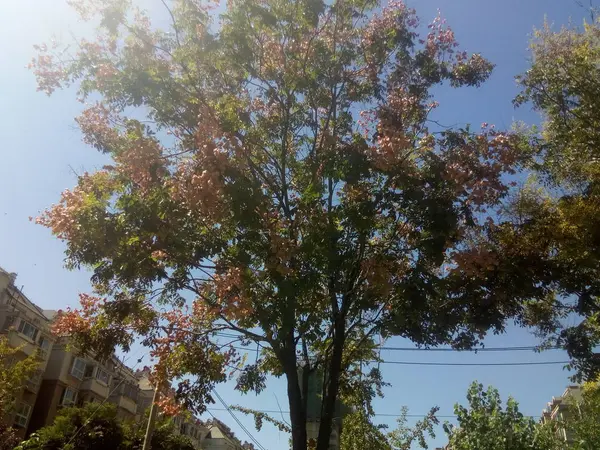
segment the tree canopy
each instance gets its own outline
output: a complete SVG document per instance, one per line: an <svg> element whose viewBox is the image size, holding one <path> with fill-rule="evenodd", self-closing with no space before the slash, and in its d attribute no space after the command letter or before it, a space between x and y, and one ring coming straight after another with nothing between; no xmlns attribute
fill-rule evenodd
<svg viewBox="0 0 600 450"><path fill-rule="evenodd" d="M512 239L515 227L498 222L514 183L510 177L530 163L533 143L527 134L500 131L484 123L481 128L441 128L429 117L438 106L431 93L434 88L476 87L487 80L493 67L483 56L461 51L452 30L440 16L433 18L425 35L419 35L417 13L399 1L383 5L375 0L230 0L219 14L214 4L193 0L164 1L167 26L125 0L74 0L81 17L99 24L95 40L79 40L74 46L42 45L31 65L44 92L76 84L82 101L91 102L77 120L86 142L111 160L103 169L81 175L75 188L64 192L59 202L37 219L67 244L67 266L93 268L94 293L81 295L81 309L63 312L54 330L77 337L87 347L108 354L116 344L127 349L138 335L157 361L153 373L158 382L179 382L177 397L199 412L211 401L211 386L225 379L225 366L240 374L238 386L243 392L264 390L266 374L286 377L294 450L305 450L308 379L311 372L323 374L318 450L327 449L338 394L357 384L359 361L376 359L376 341L398 335L424 346L449 345L459 349L475 347L489 331L502 332L508 320L532 326L554 317L555 273L545 272L534 240ZM254 364L247 364L234 344L259 348L260 356Z"/></svg>
<svg viewBox="0 0 600 450"><path fill-rule="evenodd" d="M497 450L557 450L562 449L560 441L556 438L555 429L552 424L543 425L532 418L523 416L518 409L518 404L514 399L509 397L504 408L497 389L490 386L486 391L481 383L474 382L470 387L467 394L468 407L456 404L454 408L458 423L454 426L447 423L443 426L449 438L449 447L453 450L478 450L482 449Z"/></svg>
<svg viewBox="0 0 600 450"><path fill-rule="evenodd" d="M370 415L365 410L357 409L344 417L343 426L340 442L340 450L361 450L365 449L376 450L410 450L416 444L427 450L426 438L430 436L435 438L434 427L440 422L435 415L439 408L432 408L428 415L411 427L407 425L407 420L408 409L403 406L401 414L396 421L397 427L389 432L386 426L374 424Z"/></svg>
<svg viewBox="0 0 600 450"><path fill-rule="evenodd" d="M581 28L564 28L554 32L548 24L535 32L531 47L532 67L518 79L524 91L514 100L516 104L530 103L543 114L542 128L529 131L533 159L531 165L534 175L525 188L508 206L506 212L507 222L499 241L504 248L519 247L537 261L531 270L542 285L547 286L548 298L546 305L539 308L531 318L538 323L542 335L548 338L547 344L565 347L573 359L572 366L578 370L576 379L595 379L599 374L600 362L594 350L600 342L599 258L600 254L600 168L599 163L600 133L600 23L596 21ZM566 318L580 317L575 326L565 326Z"/></svg>
<svg viewBox="0 0 600 450"><path fill-rule="evenodd" d="M117 418L116 407L112 404L88 403L82 407L62 408L52 424L39 430L18 446L16 450L74 450L78 449L97 450L113 449L118 450L142 450L146 420L142 420L138 423L125 422ZM173 423L168 419L162 418L157 425L151 439L151 449L156 450L195 450L193 444L187 437L176 433Z"/></svg>

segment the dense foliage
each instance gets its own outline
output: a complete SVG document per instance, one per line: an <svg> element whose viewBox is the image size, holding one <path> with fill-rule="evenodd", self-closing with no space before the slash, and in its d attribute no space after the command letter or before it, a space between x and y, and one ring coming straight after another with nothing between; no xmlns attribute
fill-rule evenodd
<svg viewBox="0 0 600 450"><path fill-rule="evenodd" d="M6 336L0 336L0 450L12 450L18 441L15 431L10 425L1 420L4 416L14 413L15 402L17 395L21 393L25 382L32 376L39 366L39 361L35 354L25 357L24 358L20 348L14 348L10 346Z"/></svg>
<svg viewBox="0 0 600 450"><path fill-rule="evenodd" d="M509 398L504 408L497 390L491 386L485 391L482 385L475 382L470 387L467 394L469 406L455 405L455 413L457 417L457 424L453 426L447 423L444 427L449 439L449 447L453 450L561 450L560 441L556 436L555 429L552 424L543 425L531 418L523 416L518 409L518 404L513 398Z"/></svg>
<svg viewBox="0 0 600 450"><path fill-rule="evenodd" d="M372 418L366 411L358 409L344 417L340 446L340 450L409 450L416 445L427 450L427 437L435 437L434 426L439 423L436 415L438 408L434 408L421 420L411 427L407 423L408 410L404 407L401 414L396 421L396 428L389 432L386 426L373 424Z"/></svg>
<svg viewBox="0 0 600 450"><path fill-rule="evenodd" d="M365 384L358 361L376 359L375 342L399 335L423 346L449 345L461 349L475 347L489 330L502 332L508 320L550 329L565 310L555 297L578 293L594 299L595 265L589 271L569 272L581 259L554 268L555 248L534 234L523 237L521 223L501 220L513 175L531 161L535 140L524 134L501 132L484 123L481 129L440 129L428 118L438 105L429 92L441 85L451 88L478 86L488 78L493 66L480 55L461 52L452 31L440 16L433 19L426 35L419 36L416 13L399 1L383 5L374 0L230 0L220 15L199 0L164 0L167 29L156 28L147 14L123 0L73 0L81 16L99 24L97 37L63 49L59 44L38 46L40 54L32 63L41 90L49 94L58 88L77 84L82 101L96 100L77 120L86 142L111 160L102 170L81 175L74 190L65 191L59 203L37 219L67 244L68 266L93 268L94 295L81 295L81 310L63 312L54 330L76 336L82 344L108 354L116 344L126 348L140 335L156 360L154 376L158 383L179 381L178 398L200 412L211 399L210 388L225 378L225 366L240 374L238 388L243 392L264 390L266 373L286 377L294 450L305 450L309 374L323 374L318 450L327 449L338 395ZM248 365L233 345L258 347L260 358Z"/></svg>
<svg viewBox="0 0 600 450"><path fill-rule="evenodd" d="M109 404L100 405L96 403L88 403L83 407L62 409L52 425L46 426L30 436L28 440L21 443L17 450L74 450L78 449L97 450L113 449L118 450L142 450L145 427L145 421L136 424L123 421L117 418L115 405ZM152 436L151 445L152 450L194 450L194 446L188 438L176 433L173 424L168 420L160 420Z"/></svg>
<svg viewBox="0 0 600 450"><path fill-rule="evenodd" d="M535 129L530 133L534 160L534 177L506 210L512 222L504 228L501 240L509 247L518 248L536 262L529 271L547 290L548 298L545 306L539 307L537 319L541 331L548 339L548 344L564 346L574 360L572 365L579 370L577 378L593 379L599 374L600 362L594 350L600 342L600 164L600 23L596 22L579 28L565 28L555 32L547 25L536 33L531 46L533 58L531 68L518 79L524 90L515 101L517 105L530 101L542 114L544 121L539 132ZM574 317L581 317L574 326L564 326L565 322L572 325Z"/></svg>

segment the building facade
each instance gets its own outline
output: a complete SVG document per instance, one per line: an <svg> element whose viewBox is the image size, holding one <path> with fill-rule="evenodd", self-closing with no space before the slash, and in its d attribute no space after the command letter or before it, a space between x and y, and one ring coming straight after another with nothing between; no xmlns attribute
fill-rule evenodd
<svg viewBox="0 0 600 450"><path fill-rule="evenodd" d="M32 413L40 391L43 377L53 346L53 338L50 332L50 322L41 309L31 302L16 285L17 275L0 268L0 334L4 335L11 347L20 349L15 357L24 359L29 356L35 355L39 361L39 368L30 379L26 381L21 391L17 393L14 411L1 419L5 422L14 426L19 437L24 437L30 424Z"/></svg>
<svg viewBox="0 0 600 450"><path fill-rule="evenodd" d="M202 449L205 450L247 450L245 449L255 448L246 442L242 443L234 434L229 427L217 419L214 419L204 422L204 426L207 428L208 432L202 443Z"/></svg>
<svg viewBox="0 0 600 450"><path fill-rule="evenodd" d="M23 438L42 427L52 424L62 408L90 403L111 402L117 406L117 416L124 420L142 420L153 400L154 388L150 382L148 370L135 372L120 361L116 356L100 361L71 345L67 337L54 337L51 333L51 324L57 311L43 310L28 299L16 285L17 275L0 268L0 335L5 336L10 346L19 349L16 357L23 359L34 354L39 362L39 368L30 379L26 380L21 391L17 393L14 411L0 420L15 427L18 437ZM172 418L177 433L187 436L198 450L246 450L254 447L246 443L242 443L224 423L216 419L204 422L188 412Z"/></svg>
<svg viewBox="0 0 600 450"><path fill-rule="evenodd" d="M30 433L44 426L51 424L61 408L71 406L80 406L85 403L109 401L117 406L117 416L122 419L134 419L136 415L139 389L134 372L119 361L116 357L112 357L105 361L99 361L70 346L68 338L61 337L57 339L52 348L45 371L42 377L41 385L28 431ZM54 312L46 311L47 317L52 317Z"/></svg>
<svg viewBox="0 0 600 450"><path fill-rule="evenodd" d="M576 385L572 385L567 387L561 396L557 397L553 397L551 402L548 402L547 406L542 412L542 416L541 420L545 423L549 421L559 422L563 422L568 418L571 413L571 407L574 406L582 400L582 390L581 386ZM557 431L559 439L565 442L568 446L573 444L573 437L569 431L563 427L559 426Z"/></svg>

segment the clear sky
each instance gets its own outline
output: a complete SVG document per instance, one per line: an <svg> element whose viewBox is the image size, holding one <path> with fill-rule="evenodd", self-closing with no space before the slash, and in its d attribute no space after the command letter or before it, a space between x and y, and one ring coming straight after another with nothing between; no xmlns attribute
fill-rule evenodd
<svg viewBox="0 0 600 450"><path fill-rule="evenodd" d="M32 300L44 309L56 309L77 304L77 293L89 291L89 273L82 271L70 272L63 268L64 245L51 236L48 230L32 223L28 219L58 200L61 191L75 184L75 174L100 167L103 161L96 152L82 143L74 119L82 107L76 100L74 91L58 91L50 98L36 91L34 76L25 68L34 53L32 44L48 41L53 33L68 40L71 33L78 35L89 32L68 7L65 0L0 0L0 266L18 274L17 283ZM476 126L485 121L503 129L517 119L536 124L540 118L527 108L513 109L511 100L517 92L514 76L528 68L528 41L533 27L542 25L545 16L557 28L571 20L579 26L587 12L570 0L408 0L425 23L434 17L439 7L465 50L481 53L497 65L491 80L479 89L452 91L441 89L435 99L441 103L438 118L443 124L470 123ZM512 394L520 403L523 414L538 415L551 397L560 395L568 383L568 374L561 365L501 367L382 365L384 377L393 385L385 390L385 398L376 402L376 411L381 414L398 414L402 405L408 406L411 414L424 414L434 405L440 406L440 415L452 415L453 403L464 400L468 384L474 380L496 386L504 398ZM526 352L482 353L478 354L386 351L381 356L390 361L483 363L565 360L567 355L558 351L537 354ZM262 396L238 396L229 383L218 388L219 393L229 403L264 409L287 409L284 386L281 380L274 380ZM241 417L242 421L264 447L270 450L287 448L287 436L266 425L261 432L255 432L252 419ZM506 335L492 337L485 342L489 346L519 346L536 344L536 340L525 330L510 329ZM247 438L230 416L216 405L212 413L229 425L242 440ZM431 440L433 447L446 444L441 428L436 439ZM158 9L159 0L141 0L148 9ZM406 342L394 338L387 346L407 346ZM394 418L378 417L382 423L393 425Z"/></svg>

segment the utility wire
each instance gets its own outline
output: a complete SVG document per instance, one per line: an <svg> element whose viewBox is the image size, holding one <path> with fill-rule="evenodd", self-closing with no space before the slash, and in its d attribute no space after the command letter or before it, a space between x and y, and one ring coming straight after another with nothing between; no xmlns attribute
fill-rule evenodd
<svg viewBox="0 0 600 450"><path fill-rule="evenodd" d="M487 347L465 350L461 350L450 348L426 348L404 347L388 347L384 346L379 348L382 350L391 351L422 351L445 352L491 352L514 351L533 351L539 348L535 346L525 346L503 347ZM550 347L543 350L560 350L560 347Z"/></svg>
<svg viewBox="0 0 600 450"><path fill-rule="evenodd" d="M518 362L496 363L463 363L429 362L418 362L396 361L387 361L384 360L380 361L369 361L372 362L377 362L383 364L410 365L437 366L515 366L538 365L568 364L571 361L553 361L531 362Z"/></svg>
<svg viewBox="0 0 600 450"><path fill-rule="evenodd" d="M214 388L212 391L220 402L224 407L225 409L232 417L240 427L258 447L262 450L266 450L254 437L241 422L220 395L219 395Z"/></svg>
<svg viewBox="0 0 600 450"><path fill-rule="evenodd" d="M374 360L366 360L362 362L369 363L394 364L397 365L438 366L525 366L544 365L567 364L571 361L544 361L538 362L534 361L516 362L494 363L465 363L443 362L430 362L396 361L382 360L378 361ZM233 346L234 349L245 351L251 351L249 348Z"/></svg>
<svg viewBox="0 0 600 450"><path fill-rule="evenodd" d="M383 417L400 417L404 416L408 418L421 418L429 416L425 414L408 414L404 415L400 414L376 413L375 412L374 416ZM289 414L289 411L269 410L254 410L254 411L267 414L278 414L280 413ZM455 415L436 415L437 419L438 418L450 419L458 417ZM222 408L211 408L212 411L226 411L226 409ZM531 415L533 416L525 416L527 417L538 418L542 416ZM211 415L213 414L209 412Z"/></svg>
<svg viewBox="0 0 600 450"><path fill-rule="evenodd" d="M386 351L413 351L446 352L460 352L467 353L472 352L476 353L483 352L521 351L534 351L541 348L538 346L509 346L489 347L485 347L460 350L462 349L446 348L430 348L408 347L399 347L377 346L374 348ZM221 337L232 338L238 338L241 336L237 334L216 332L216 335ZM542 349L545 350L562 350L562 348L558 346L553 346Z"/></svg>

